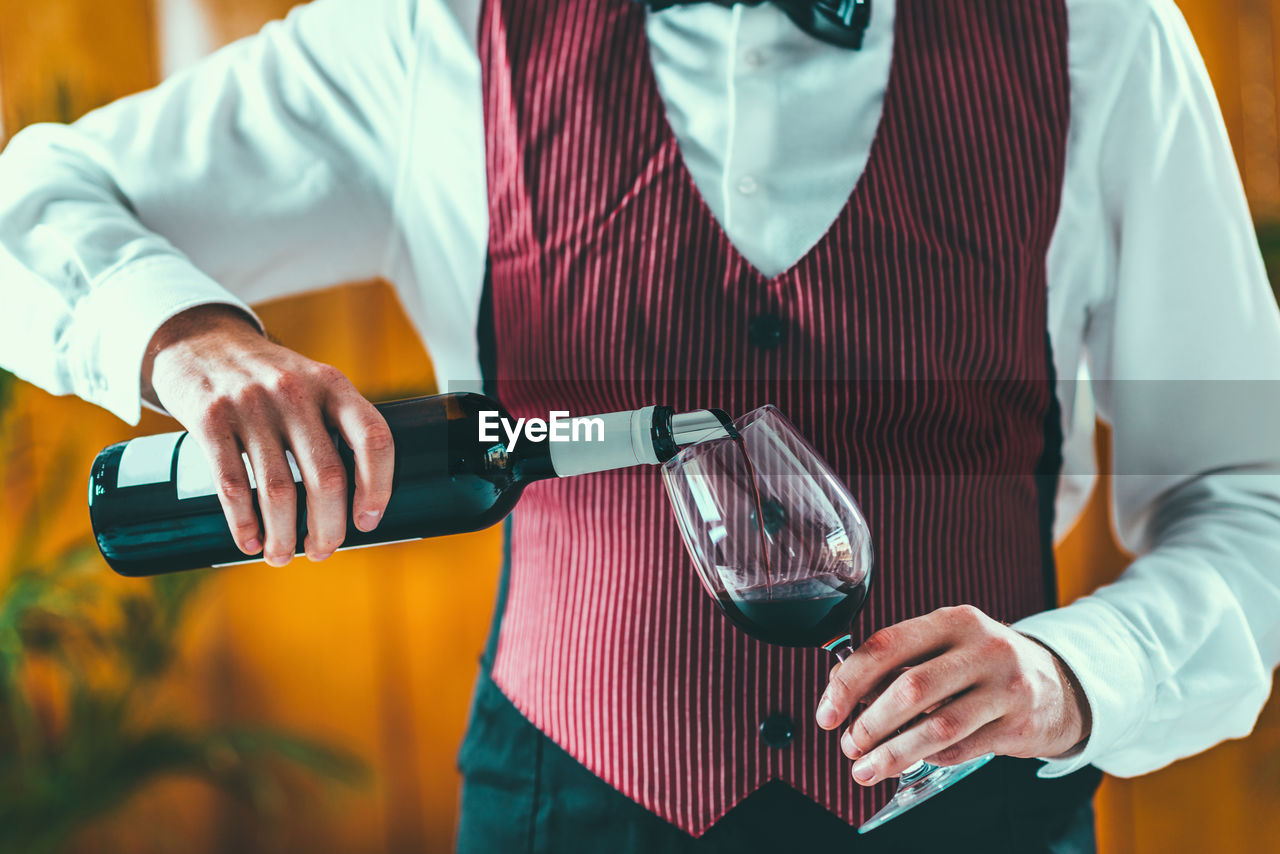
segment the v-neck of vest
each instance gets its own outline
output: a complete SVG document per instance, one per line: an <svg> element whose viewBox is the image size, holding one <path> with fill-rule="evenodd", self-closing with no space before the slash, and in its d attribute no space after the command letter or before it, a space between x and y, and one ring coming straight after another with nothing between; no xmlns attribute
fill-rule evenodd
<svg viewBox="0 0 1280 854"><path fill-rule="evenodd" d="M668 117L646 41L646 49L642 51L644 84L649 98L655 99L661 111L660 131L663 145L672 147L681 177L695 201L695 215L705 219L729 249L731 260L745 268L761 282L773 286L791 277L803 268L815 262L823 246L831 239L836 227L851 216L855 201L865 192L868 177L884 157L886 118L895 107L898 73L901 57L904 12L911 4L911 0L897 0L892 28L889 70L883 103L866 162L839 211L819 237L798 259L776 276L768 276L742 254L710 207L689 170L676 135ZM646 14L642 6L638 14Z"/></svg>

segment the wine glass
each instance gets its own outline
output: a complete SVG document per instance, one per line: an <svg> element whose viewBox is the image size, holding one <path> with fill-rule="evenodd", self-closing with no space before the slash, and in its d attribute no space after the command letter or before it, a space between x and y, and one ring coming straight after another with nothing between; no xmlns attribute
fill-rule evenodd
<svg viewBox="0 0 1280 854"><path fill-rule="evenodd" d="M785 646L822 647L843 661L856 649L851 639L852 622L865 602L872 574L873 554L869 528L852 496L817 453L774 406L764 406L725 426L729 436L689 445L663 465L663 478L685 543L704 586L726 616L746 632L762 641ZM919 761L900 774L898 791L884 807L858 828L863 834L947 788L994 758L990 754L949 767Z"/></svg>

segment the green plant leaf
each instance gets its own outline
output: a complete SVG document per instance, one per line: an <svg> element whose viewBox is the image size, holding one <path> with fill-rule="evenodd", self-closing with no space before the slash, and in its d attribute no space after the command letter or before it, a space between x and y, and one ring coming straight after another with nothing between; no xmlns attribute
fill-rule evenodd
<svg viewBox="0 0 1280 854"><path fill-rule="evenodd" d="M244 756L268 755L278 757L332 781L348 785L366 785L371 779L371 773L366 763L355 755L317 740L282 731L264 728L239 727L222 730L220 737L235 751Z"/></svg>

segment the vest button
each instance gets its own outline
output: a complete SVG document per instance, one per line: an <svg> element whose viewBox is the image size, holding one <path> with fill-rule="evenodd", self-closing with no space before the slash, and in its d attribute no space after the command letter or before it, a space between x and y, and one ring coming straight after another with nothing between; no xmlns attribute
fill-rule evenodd
<svg viewBox="0 0 1280 854"><path fill-rule="evenodd" d="M759 349L768 350L774 349L780 345L784 334L784 328L781 320L774 312L755 316L749 323L748 332L751 343Z"/></svg>
<svg viewBox="0 0 1280 854"><path fill-rule="evenodd" d="M759 730L762 741L768 746L775 749L782 749L787 747L794 738L794 723L788 716L781 714L771 714L760 725Z"/></svg>

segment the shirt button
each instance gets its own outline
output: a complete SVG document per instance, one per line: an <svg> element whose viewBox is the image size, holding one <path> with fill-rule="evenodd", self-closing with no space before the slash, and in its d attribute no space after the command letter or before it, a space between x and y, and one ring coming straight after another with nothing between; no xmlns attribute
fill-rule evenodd
<svg viewBox="0 0 1280 854"><path fill-rule="evenodd" d="M786 748L794 738L794 723L788 716L781 714L772 714L761 723L759 729L761 740L769 747L780 750Z"/></svg>
<svg viewBox="0 0 1280 854"><path fill-rule="evenodd" d="M784 334L784 328L781 320L775 313L768 313L759 315L751 319L748 329L748 335L752 344L761 349L766 350L774 349L780 345Z"/></svg>
<svg viewBox="0 0 1280 854"><path fill-rule="evenodd" d="M749 175L745 175L740 178L737 183L737 188L740 193L744 195L751 195L757 192L758 188L758 183L754 177Z"/></svg>
<svg viewBox="0 0 1280 854"><path fill-rule="evenodd" d="M744 56L744 62L747 67L754 69L758 69L763 67L768 64L769 59L768 55L765 51L758 49L751 49Z"/></svg>

